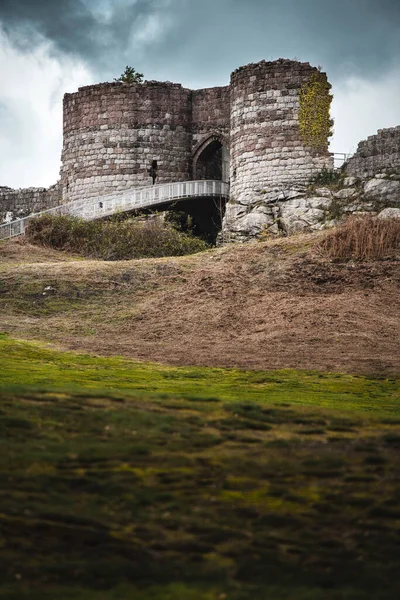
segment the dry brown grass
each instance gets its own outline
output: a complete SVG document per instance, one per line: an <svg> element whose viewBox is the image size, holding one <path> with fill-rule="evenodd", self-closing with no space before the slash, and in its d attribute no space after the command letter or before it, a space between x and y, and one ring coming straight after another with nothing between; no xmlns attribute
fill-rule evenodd
<svg viewBox="0 0 400 600"><path fill-rule="evenodd" d="M400 261L333 261L311 252L326 236L325 231L260 243L227 246L191 256L109 262L84 259L70 261L67 254L12 241L0 244L0 330L18 338L43 340L57 347L106 355L115 355L176 365L227 366L260 369L288 368L387 374L400 372L399 340L400 336Z"/></svg>
<svg viewBox="0 0 400 600"><path fill-rule="evenodd" d="M400 255L400 220L394 219L381 219L371 216L365 216L361 217L351 217L345 223L334 230L329 232L325 238L318 246L323 255L335 260L382 260L394 258Z"/></svg>

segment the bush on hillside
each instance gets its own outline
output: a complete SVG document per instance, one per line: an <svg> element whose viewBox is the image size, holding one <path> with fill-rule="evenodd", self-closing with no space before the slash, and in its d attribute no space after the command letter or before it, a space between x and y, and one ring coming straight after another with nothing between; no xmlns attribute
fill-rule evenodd
<svg viewBox="0 0 400 600"><path fill-rule="evenodd" d="M400 220L396 219L380 219L376 217L370 216L357 217L353 216L342 225L328 233L323 241L318 245L318 249L324 255L335 260L381 260L400 257Z"/></svg>
<svg viewBox="0 0 400 600"><path fill-rule="evenodd" d="M81 254L85 256L106 260L121 260L146 257L179 256L199 252L206 249L207 245L203 240L177 231L172 227L155 220L142 223L122 222L88 221L73 216L60 216L44 215L31 221L26 231L26 237L31 243Z"/></svg>

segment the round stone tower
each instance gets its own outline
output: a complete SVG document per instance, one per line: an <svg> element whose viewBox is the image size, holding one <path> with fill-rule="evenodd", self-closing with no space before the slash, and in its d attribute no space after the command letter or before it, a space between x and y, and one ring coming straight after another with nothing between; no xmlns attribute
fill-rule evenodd
<svg viewBox="0 0 400 600"><path fill-rule="evenodd" d="M154 82L140 84L107 83L80 88L77 93L66 94L64 98L64 140L62 156L61 182L64 202L111 193L138 186L190 179L191 145L191 92L178 84Z"/></svg>
<svg viewBox="0 0 400 600"><path fill-rule="evenodd" d="M231 200L227 207L224 230L229 230L232 222L239 232L241 220L244 231L254 228L260 230L264 222L270 224L273 216L268 204L308 182L311 176L325 167L333 168L333 160L328 151L328 135L322 148L315 149L307 144L303 137L299 119L301 90L315 77L323 81L329 90L325 74L305 63L282 59L272 62L262 62L245 66L233 72L231 79L231 110L230 167Z"/></svg>

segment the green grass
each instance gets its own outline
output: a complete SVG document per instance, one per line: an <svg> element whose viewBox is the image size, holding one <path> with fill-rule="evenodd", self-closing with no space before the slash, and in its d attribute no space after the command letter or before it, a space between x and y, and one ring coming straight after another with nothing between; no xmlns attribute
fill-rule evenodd
<svg viewBox="0 0 400 600"><path fill-rule="evenodd" d="M153 397L158 395L161 399L169 395L183 399L198 400L213 398L224 401L241 400L267 401L271 403L280 403L289 401L292 405L315 406L344 411L358 411L375 416L398 414L400 402L400 390L399 381L394 379L375 379L349 375L287 370L268 372L245 371L234 369L183 367L176 368L137 362L118 357L104 358L66 352L57 352L37 344L12 340L5 334L0 334L1 371L0 376L0 386L25 385L43 388L75 390L83 387L94 392L106 390L136 396Z"/></svg>
<svg viewBox="0 0 400 600"><path fill-rule="evenodd" d="M399 597L400 501L400 386L398 381L306 372L285 371L262 373L200 368L175 368L139 363L118 358L102 358L59 352L8 338L0 334L0 599L75 600L253 600L392 600Z"/></svg>

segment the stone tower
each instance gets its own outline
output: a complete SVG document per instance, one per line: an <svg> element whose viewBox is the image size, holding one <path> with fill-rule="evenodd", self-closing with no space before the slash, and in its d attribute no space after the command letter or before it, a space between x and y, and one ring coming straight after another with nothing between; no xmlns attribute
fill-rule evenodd
<svg viewBox="0 0 400 600"><path fill-rule="evenodd" d="M191 92L177 84L150 82L141 85L127 85L112 83L83 87L75 94L66 94L64 98L64 139L61 176L64 201L92 197L150 184L155 176L156 182L183 181L190 178L189 170L191 151Z"/></svg>
<svg viewBox="0 0 400 600"><path fill-rule="evenodd" d="M310 177L325 167L333 168L333 160L328 151L328 138L324 148L317 151L306 144L302 138L299 122L300 92L315 73L326 79L325 74L305 63L281 59L274 62L263 62L248 65L237 70L231 75L231 127L230 131L231 199L227 206L224 224L225 233L231 234L233 238L248 237L250 233L256 234L275 223L277 216L273 202L294 194L309 181Z"/></svg>

